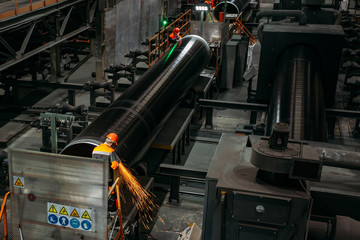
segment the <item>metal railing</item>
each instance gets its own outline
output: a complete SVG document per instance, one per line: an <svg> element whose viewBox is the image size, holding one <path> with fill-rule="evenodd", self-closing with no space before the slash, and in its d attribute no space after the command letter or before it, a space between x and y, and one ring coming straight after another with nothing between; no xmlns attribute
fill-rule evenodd
<svg viewBox="0 0 360 240"><path fill-rule="evenodd" d="M48 0L36 1L34 4L33 0L24 1L14 0L13 3L14 1L13 9L9 8L7 12L6 10L1 10L0 15L0 20L1 20L12 17L41 8L64 1L65 0Z"/></svg>
<svg viewBox="0 0 360 240"><path fill-rule="evenodd" d="M189 10L186 12L160 32L149 39L149 47L148 64L149 68L152 65L168 51L170 47L168 43L168 39L172 29L176 27L180 28L180 35L183 36L190 34L191 30L190 22L191 20L191 10Z"/></svg>
<svg viewBox="0 0 360 240"><path fill-rule="evenodd" d="M237 35L241 35L244 34L249 37L250 45L254 45L252 44L256 43L256 39L251 33L245 26L243 23L242 16L242 12L241 12L234 23L233 24L234 27L233 34Z"/></svg>
<svg viewBox="0 0 360 240"><path fill-rule="evenodd" d="M116 215L114 218L108 229L108 240L123 240L124 238L123 224L122 220L122 216L120 200L120 192L118 182L119 182L119 178L117 178L110 189L109 188L108 196L109 198L115 188L116 192L117 208L117 212ZM118 220L119 223L118 224L120 228L116 233L115 236L113 236L115 227Z"/></svg>
<svg viewBox="0 0 360 240"><path fill-rule="evenodd" d="M3 240L7 240L8 238L8 231L7 216L6 205L8 197L10 194L10 192L7 192L4 197L4 199L1 207L0 214L0 222L3 221L4 223L3 222L4 231L4 235Z"/></svg>

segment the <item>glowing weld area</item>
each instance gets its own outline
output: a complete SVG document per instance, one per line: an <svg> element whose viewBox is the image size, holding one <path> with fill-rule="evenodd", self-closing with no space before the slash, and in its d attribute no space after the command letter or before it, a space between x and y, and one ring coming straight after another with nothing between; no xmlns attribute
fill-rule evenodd
<svg viewBox="0 0 360 240"><path fill-rule="evenodd" d="M118 168L121 176L121 180L126 186L132 194L132 202L136 207L139 211L140 220L145 229L150 230L149 224L154 221L152 214L154 211L159 209L158 205L154 203L153 199L155 196L154 194L144 188L130 171L127 167L125 167L123 163L120 163ZM122 197L123 201L125 199L123 195Z"/></svg>

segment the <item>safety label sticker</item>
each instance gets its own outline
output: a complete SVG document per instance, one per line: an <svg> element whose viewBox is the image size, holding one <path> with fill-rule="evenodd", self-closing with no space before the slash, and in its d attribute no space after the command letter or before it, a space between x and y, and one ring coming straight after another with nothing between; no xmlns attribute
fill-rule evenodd
<svg viewBox="0 0 360 240"><path fill-rule="evenodd" d="M94 230L94 218L92 209L86 209L70 206L48 202L47 203L47 221L49 224L61 226L69 228L77 229L86 231L90 231Z"/></svg>
<svg viewBox="0 0 360 240"><path fill-rule="evenodd" d="M25 177L13 176L13 179L14 187L18 187L23 188L25 187L25 183L24 178Z"/></svg>

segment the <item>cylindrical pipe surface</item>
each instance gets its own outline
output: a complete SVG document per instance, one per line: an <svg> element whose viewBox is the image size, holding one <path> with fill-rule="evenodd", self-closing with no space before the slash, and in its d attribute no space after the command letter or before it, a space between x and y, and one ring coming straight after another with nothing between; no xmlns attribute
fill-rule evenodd
<svg viewBox="0 0 360 240"><path fill-rule="evenodd" d="M92 153L93 148L103 142L109 133L113 132L119 135L119 142L115 149L117 155L129 165L133 165L138 162L150 145L168 118L193 84L200 73L208 62L210 57L210 49L205 40L200 37L191 35L192 36L186 36L179 42L165 55L147 71L128 89L80 134L70 143L65 148L61 153L63 154L90 157Z"/></svg>
<svg viewBox="0 0 360 240"><path fill-rule="evenodd" d="M304 140L326 141L327 137L325 121L325 115L322 82L322 70L318 68L321 66L320 61L314 50L307 46L303 45L296 45L286 49L277 62L276 71L273 84L273 89L267 122L267 135L271 135L272 127L279 122L284 122L289 124L290 128L290 132L289 139Z"/></svg>
<svg viewBox="0 0 360 240"><path fill-rule="evenodd" d="M219 16L220 12L224 12L225 8L225 3L226 5L226 13L229 14L237 14L237 15L242 11L249 6L250 0L232 0L226 1L222 0L215 6L213 14L215 19L218 20L219 20Z"/></svg>
<svg viewBox="0 0 360 240"><path fill-rule="evenodd" d="M360 153L356 152L345 151L333 149L321 148L316 148L316 149L320 156L320 158L323 162L323 165L342 168L350 169L355 170L360 170Z"/></svg>

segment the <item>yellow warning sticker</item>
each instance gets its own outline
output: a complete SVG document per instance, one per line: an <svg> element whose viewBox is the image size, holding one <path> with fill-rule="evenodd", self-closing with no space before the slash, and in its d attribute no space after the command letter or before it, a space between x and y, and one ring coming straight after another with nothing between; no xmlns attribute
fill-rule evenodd
<svg viewBox="0 0 360 240"><path fill-rule="evenodd" d="M51 206L48 211L48 212L57 213L57 211L54 205L51 205Z"/></svg>
<svg viewBox="0 0 360 240"><path fill-rule="evenodd" d="M78 217L79 218L80 217L77 211L76 210L75 208L71 213L70 216L74 217Z"/></svg>
<svg viewBox="0 0 360 240"><path fill-rule="evenodd" d="M24 186L21 180L19 179L21 178L17 178L17 179L14 185L17 186L24 187Z"/></svg>
<svg viewBox="0 0 360 240"><path fill-rule="evenodd" d="M88 219L91 220L91 218L87 211L85 210L81 217L82 218Z"/></svg>
<svg viewBox="0 0 360 240"><path fill-rule="evenodd" d="M62 208L59 213L59 214L68 215L68 213L65 207L62 207Z"/></svg>

